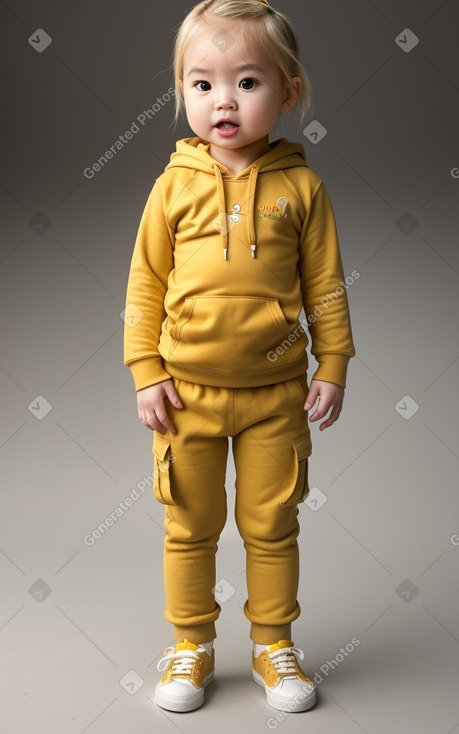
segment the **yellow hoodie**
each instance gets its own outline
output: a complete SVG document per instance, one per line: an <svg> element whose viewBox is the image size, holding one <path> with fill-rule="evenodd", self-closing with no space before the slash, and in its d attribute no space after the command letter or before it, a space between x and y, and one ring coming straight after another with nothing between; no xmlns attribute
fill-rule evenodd
<svg viewBox="0 0 459 734"><path fill-rule="evenodd" d="M236 175L209 154L210 145L197 137L180 140L163 173L158 177L145 206L133 252L126 297L124 341L124 362L132 370L136 391L174 376L185 381L224 387L256 387L284 381L303 374L307 369L307 330L311 337L311 350L320 365L313 377L345 386L348 359L355 355L350 323L347 295L332 206L322 180L308 167L303 147L282 138L271 143L271 150ZM298 320L303 305L307 324Z"/></svg>

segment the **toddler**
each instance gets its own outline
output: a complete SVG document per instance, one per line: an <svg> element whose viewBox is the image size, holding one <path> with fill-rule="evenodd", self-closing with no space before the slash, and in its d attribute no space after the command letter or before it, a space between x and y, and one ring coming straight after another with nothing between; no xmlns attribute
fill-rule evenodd
<svg viewBox="0 0 459 734"><path fill-rule="evenodd" d="M298 504L308 496L308 458L312 451L307 412L320 401L310 421L322 420L320 431L335 423L342 409L348 361L355 354L342 264L332 207L322 180L308 167L303 146L283 138L268 142L279 115L296 107L302 125L312 108L311 84L300 62L297 38L290 21L263 0L205 0L194 6L180 25L175 42L176 120L183 105L194 136L179 140L163 173L157 178L145 207L133 252L127 288L124 355L134 379L140 421L153 432L154 496L164 507L164 555L165 619L172 624L175 643L157 664L163 675L155 687L155 704L172 711L190 711L203 704L205 687L214 677L216 623L222 608L215 597L217 544L227 517L225 482L229 436L236 470L235 520L245 548L247 596L243 611L250 624L253 679L264 688L269 706L298 712L311 708L317 700L315 686L299 666L304 654L292 641L291 623L299 617ZM308 386L307 334L318 366ZM307 322L298 320L303 306Z"/></svg>

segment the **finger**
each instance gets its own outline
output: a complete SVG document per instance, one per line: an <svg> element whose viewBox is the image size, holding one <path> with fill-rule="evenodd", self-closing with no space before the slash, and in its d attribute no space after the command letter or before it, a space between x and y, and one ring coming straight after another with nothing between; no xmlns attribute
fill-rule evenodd
<svg viewBox="0 0 459 734"><path fill-rule="evenodd" d="M333 410L328 419L321 424L320 423L319 430L322 430L321 431L328 427L332 425L338 420L341 410L340 406L335 406Z"/></svg>
<svg viewBox="0 0 459 734"><path fill-rule="evenodd" d="M169 381L164 384L164 390L168 398L174 407L181 409L183 405L172 381Z"/></svg>
<svg viewBox="0 0 459 734"><path fill-rule="evenodd" d="M319 400L319 405L317 409L311 417L310 421L317 420L326 416L330 409L331 405L322 400Z"/></svg>
<svg viewBox="0 0 459 734"><path fill-rule="evenodd" d="M155 412L148 411L144 410L139 412L139 417L144 426L153 431L157 431L162 434L166 433L167 428L164 426L158 418Z"/></svg>
<svg viewBox="0 0 459 734"><path fill-rule="evenodd" d="M157 411L156 416L160 422L162 427L163 427L167 430L171 431L173 433L177 433L177 430L169 415L165 407ZM159 432L163 433L166 431L161 431Z"/></svg>
<svg viewBox="0 0 459 734"><path fill-rule="evenodd" d="M308 394L304 407L305 410L309 410L314 404L319 394L319 391L317 387L313 386L312 385L308 393Z"/></svg>
<svg viewBox="0 0 459 734"><path fill-rule="evenodd" d="M153 430L152 426L150 426L149 422L144 412L145 411L139 411L139 418L143 425L151 430Z"/></svg>

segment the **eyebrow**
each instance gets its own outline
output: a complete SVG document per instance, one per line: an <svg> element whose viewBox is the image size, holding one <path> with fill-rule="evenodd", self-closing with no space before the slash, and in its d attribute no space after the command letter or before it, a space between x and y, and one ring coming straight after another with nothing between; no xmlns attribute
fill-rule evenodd
<svg viewBox="0 0 459 734"><path fill-rule="evenodd" d="M238 72L247 71L257 71L258 73L265 74L264 69L258 65L252 63L249 63L238 66L235 70ZM209 70L198 66L193 66L190 70L186 76L188 77L192 74L196 73L205 74L210 74Z"/></svg>

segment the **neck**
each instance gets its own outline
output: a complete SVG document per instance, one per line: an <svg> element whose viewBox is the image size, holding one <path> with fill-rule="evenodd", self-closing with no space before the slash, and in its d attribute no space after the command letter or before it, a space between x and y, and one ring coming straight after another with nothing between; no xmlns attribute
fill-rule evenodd
<svg viewBox="0 0 459 734"><path fill-rule="evenodd" d="M268 140L267 136L249 145L233 150L211 144L209 150L210 155L216 160L226 166L232 174L237 174L252 164L256 160L268 152L271 148Z"/></svg>

